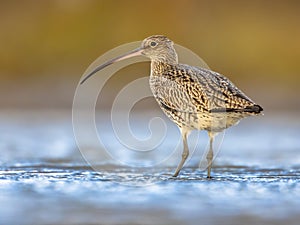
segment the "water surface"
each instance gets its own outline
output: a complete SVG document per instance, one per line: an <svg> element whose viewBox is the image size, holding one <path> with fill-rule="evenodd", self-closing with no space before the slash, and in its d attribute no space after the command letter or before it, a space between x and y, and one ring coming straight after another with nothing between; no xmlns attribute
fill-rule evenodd
<svg viewBox="0 0 300 225"><path fill-rule="evenodd" d="M207 143L207 135L202 133L193 156L178 178L171 177L180 156L180 147L169 160L154 166L133 166L123 165L113 159L104 158L99 164L96 171L85 162L74 140L69 112L61 111L52 112L38 111L19 112L7 111L0 114L1 129L0 146L0 224L209 224L299 224L300 192L299 178L300 172L300 146L299 131L300 125L297 115L265 117L246 120L239 125L227 131L213 169L213 179L207 181L205 171L199 169L198 164L202 157ZM168 132L176 134L176 129ZM193 135L190 142L193 146ZM174 140L170 139L170 147Z"/></svg>

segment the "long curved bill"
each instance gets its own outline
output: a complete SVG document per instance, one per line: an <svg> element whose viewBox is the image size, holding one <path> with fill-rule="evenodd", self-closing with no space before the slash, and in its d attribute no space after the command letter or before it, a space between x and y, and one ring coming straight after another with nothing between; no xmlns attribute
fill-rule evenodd
<svg viewBox="0 0 300 225"><path fill-rule="evenodd" d="M134 50L117 57L106 62L96 67L94 70L84 77L80 83L81 84L83 84L86 80L99 71L108 66L116 62L136 56L143 55L141 54L143 49L142 48L138 48Z"/></svg>

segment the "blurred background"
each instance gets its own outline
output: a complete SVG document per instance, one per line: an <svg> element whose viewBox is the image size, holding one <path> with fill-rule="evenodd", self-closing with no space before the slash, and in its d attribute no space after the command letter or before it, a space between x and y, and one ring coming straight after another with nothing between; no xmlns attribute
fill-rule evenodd
<svg viewBox="0 0 300 225"><path fill-rule="evenodd" d="M125 43L141 40L153 34L164 34L175 42L192 50L205 60L210 68L227 76L248 95L264 107L266 112L298 111L300 107L298 95L300 76L300 31L299 27L300 15L300 1L294 1L160 1L156 0L148 1L131 0L127 1L67 0L48 0L44 1L28 0L26 1L0 1L0 42L1 46L0 57L0 104L2 109L46 109L71 108L73 96L77 85L84 71L96 58L111 49ZM110 85L118 86L119 79L115 79ZM137 71L137 75L143 74Z"/></svg>
<svg viewBox="0 0 300 225"><path fill-rule="evenodd" d="M300 139L299 94L300 72L300 1L250 0L184 0L150 0L42 0L0 0L0 205L0 224L184 224L197 224L201 221L214 221L219 224L299 224L300 190ZM214 161L213 176L217 178L208 182L204 171L198 168L208 142L207 132L193 132L189 139L190 149L196 149L178 179L169 179L180 159L182 150L179 131L175 125L166 119L169 129L164 140L147 159L144 153L137 157L122 145L111 126L111 116L107 110L97 114L97 125L99 137L103 138L106 145L102 148L95 147L99 139L89 134L83 123L78 129L87 143L87 147L79 149L75 141L72 124L72 104L74 94L81 77L91 63L104 53L122 44L141 40L153 34L164 34L176 43L193 51L205 61L211 69L225 75L257 103L263 106L265 116L250 118L227 130L221 147L214 153L219 157ZM101 98L97 103L98 109L110 109L114 98L121 88L132 80L149 75L149 61L126 67L110 78L101 93ZM154 100L149 98L134 107L142 110L146 109L147 113L129 116L134 133L146 138L149 134L148 123L152 117L163 115ZM82 158L87 159L88 152L102 167L98 174ZM153 159L158 165L145 168L123 163L133 161L144 165ZM115 152L119 160L108 157L107 151ZM164 160L160 159L170 150L173 155ZM93 153L100 153L99 161Z"/></svg>

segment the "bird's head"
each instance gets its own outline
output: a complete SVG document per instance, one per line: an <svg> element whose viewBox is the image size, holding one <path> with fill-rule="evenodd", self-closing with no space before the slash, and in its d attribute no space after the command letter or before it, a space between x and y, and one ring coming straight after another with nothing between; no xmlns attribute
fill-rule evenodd
<svg viewBox="0 0 300 225"><path fill-rule="evenodd" d="M161 35L153 35L143 40L141 47L142 51L141 50L141 54L151 59L151 60L164 62L173 64L178 62L177 61L177 55L173 45L173 42L165 36Z"/></svg>
<svg viewBox="0 0 300 225"><path fill-rule="evenodd" d="M85 82L86 80L97 72L110 65L116 62L120 61L136 56L142 55L147 57L151 59L151 61L156 61L170 64L174 64L178 63L177 53L176 52L174 48L173 43L171 40L166 37L162 35L153 35L143 40L143 41L140 47L122 55L108 61L97 67L84 78L80 83L81 84Z"/></svg>

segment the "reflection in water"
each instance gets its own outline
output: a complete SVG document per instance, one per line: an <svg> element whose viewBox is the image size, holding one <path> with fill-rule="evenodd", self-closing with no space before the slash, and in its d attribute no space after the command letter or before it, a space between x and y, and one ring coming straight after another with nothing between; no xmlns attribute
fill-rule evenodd
<svg viewBox="0 0 300 225"><path fill-rule="evenodd" d="M8 112L0 114L0 169L0 224L167 224L196 224L200 221L204 223L241 224L245 223L258 224L297 224L300 218L298 211L300 204L300 160L299 151L300 147L299 132L300 124L296 118L291 118L291 122L265 117L256 122L250 119L242 123L237 127L228 130L219 155L215 163L214 178L208 181L205 177L205 172L196 168L206 145L207 136L201 133L199 146L179 178L171 178L176 165L176 157L168 163L153 167L131 167L118 165L114 160L104 158L99 165L99 172L94 171L83 159L73 140L71 121L67 113L24 113L20 114Z"/></svg>

